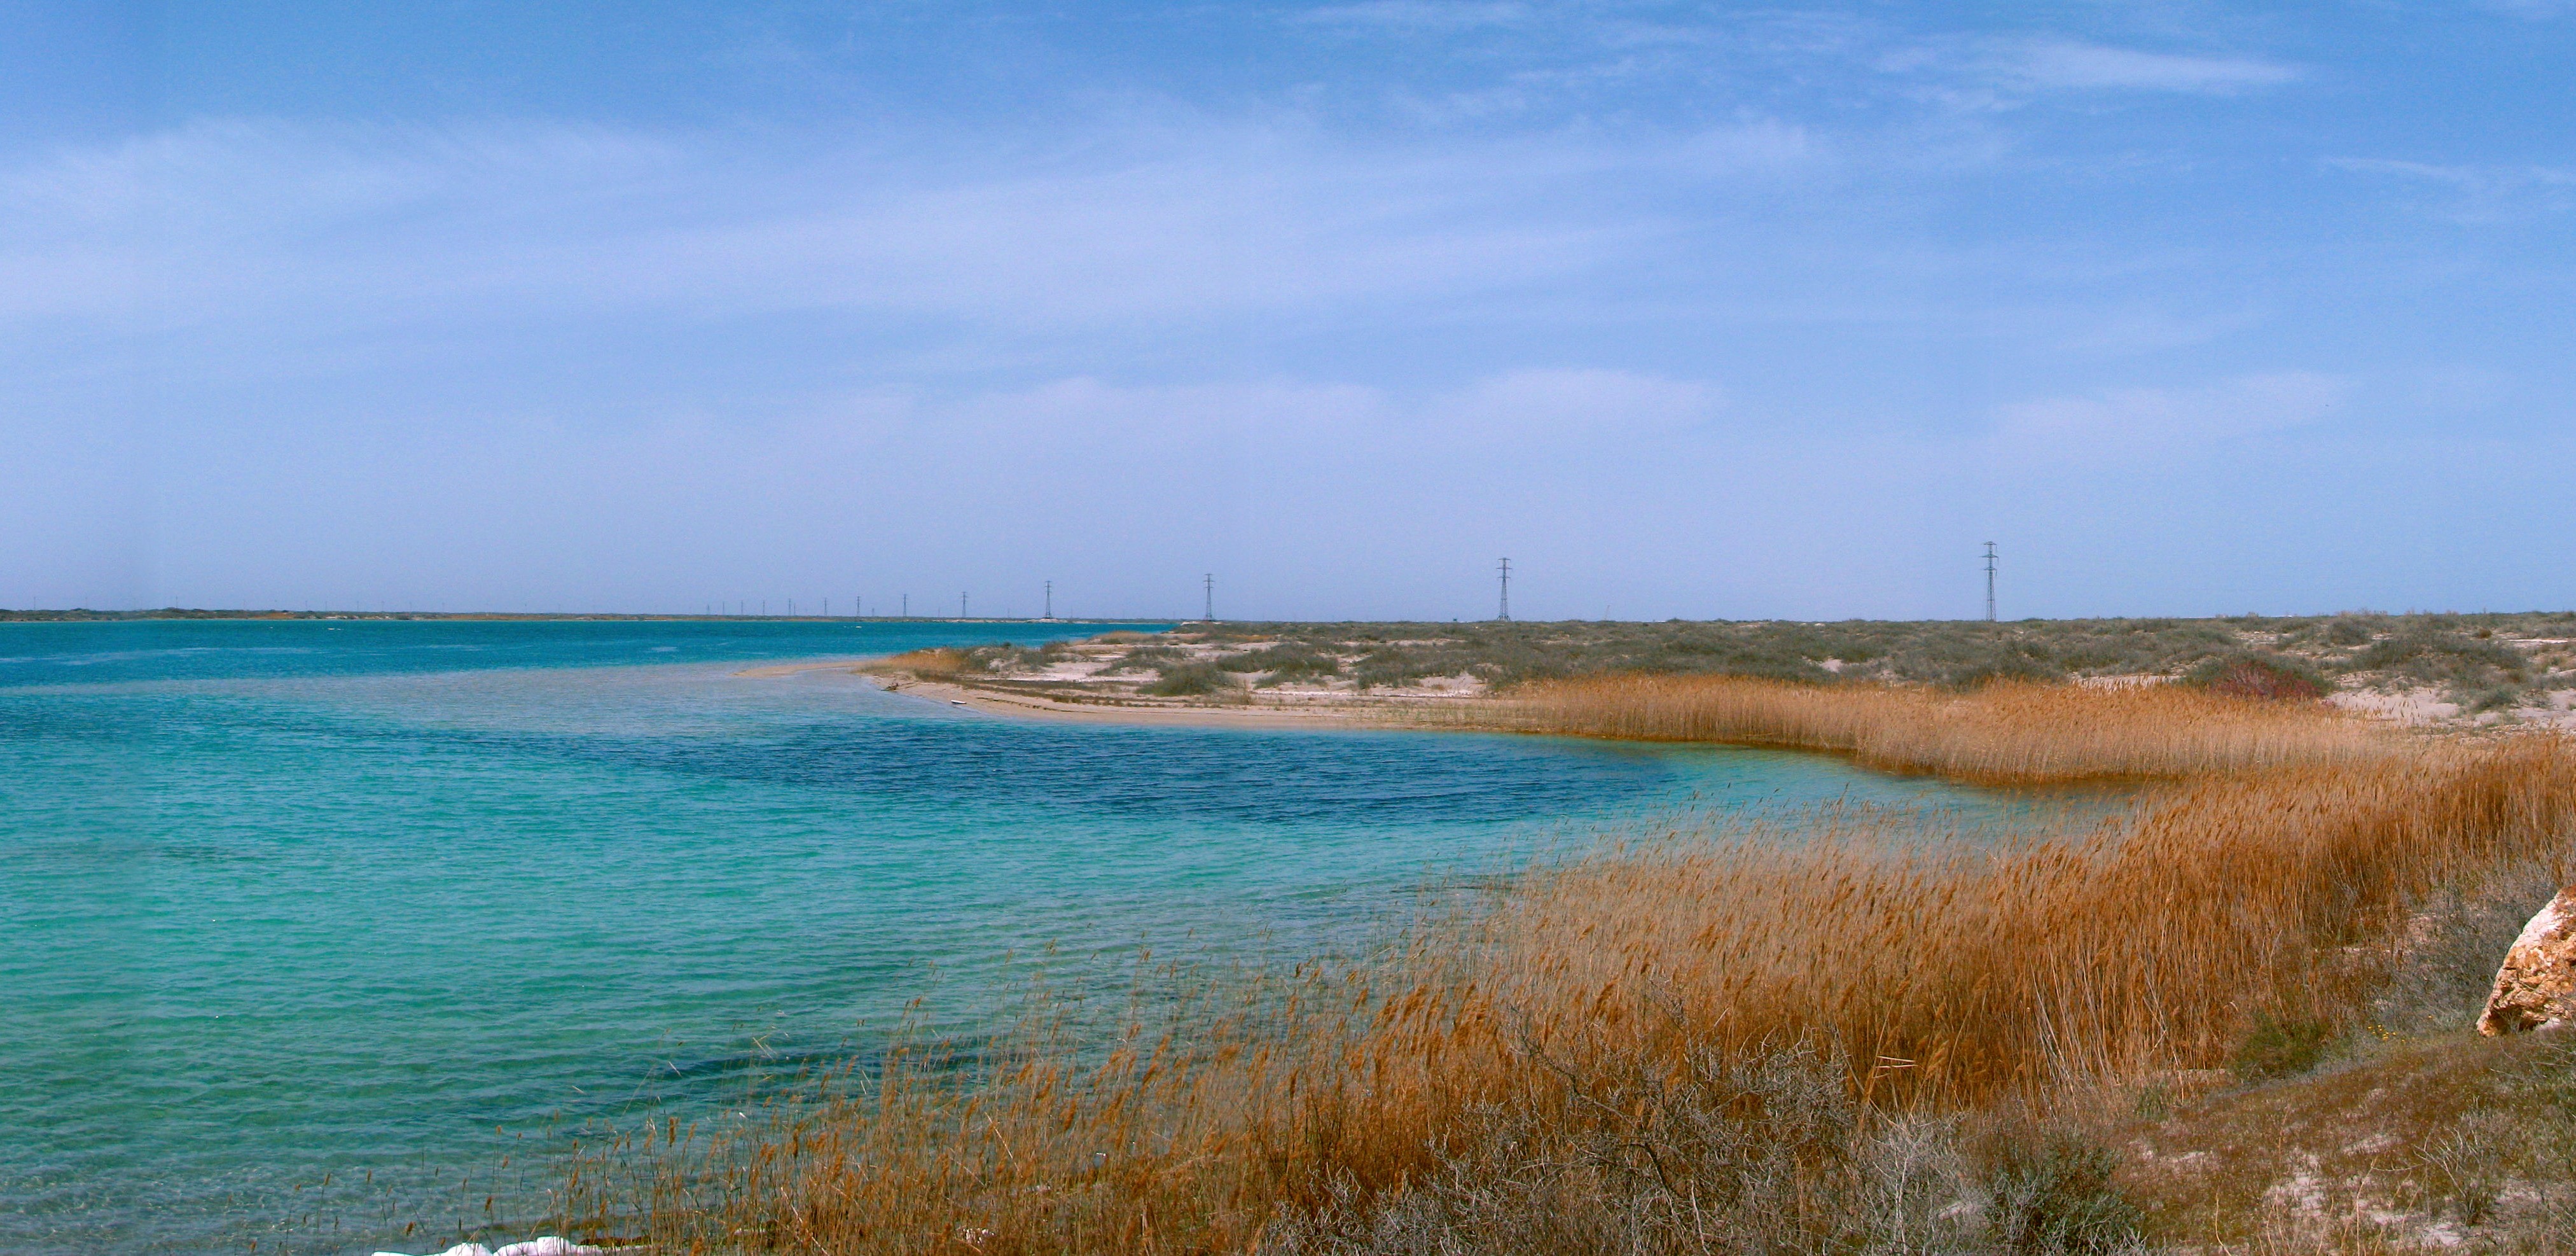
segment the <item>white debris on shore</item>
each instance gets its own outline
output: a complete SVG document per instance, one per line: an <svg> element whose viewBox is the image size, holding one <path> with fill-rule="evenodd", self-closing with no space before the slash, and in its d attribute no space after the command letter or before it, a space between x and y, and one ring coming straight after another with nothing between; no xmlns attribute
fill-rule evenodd
<svg viewBox="0 0 2576 1256"><path fill-rule="evenodd" d="M478 1243L461 1243L431 1256L601 1256L607 1250L599 1247L577 1244L558 1236L549 1235L492 1249ZM373 1256L406 1256L402 1253L380 1251Z"/></svg>

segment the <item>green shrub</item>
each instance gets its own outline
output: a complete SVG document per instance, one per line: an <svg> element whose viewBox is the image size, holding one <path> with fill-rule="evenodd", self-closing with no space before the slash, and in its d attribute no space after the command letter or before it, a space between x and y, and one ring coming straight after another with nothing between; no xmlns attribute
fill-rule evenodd
<svg viewBox="0 0 2576 1256"><path fill-rule="evenodd" d="M1373 687L1403 685L1428 677L1473 675L1500 689L1533 680L1612 673L1723 674L1827 684L1857 680L1972 687L1997 679L2055 681L2074 676L2191 673L2221 660L2261 657L2328 692L2332 678L2356 670L2377 671L2398 682L2443 687L2467 704L2500 685L2529 686L2538 670L2511 639L2576 635L2576 621L2564 615L2393 616L2357 611L2328 618L2131 619L1983 621L1769 621L1337 623L1241 623L1177 630L1176 640L1236 646L1234 668L1282 675L1254 659L1290 650L1366 655L1335 670ZM2256 686L2264 690L2304 686L2275 675Z"/></svg>
<svg viewBox="0 0 2576 1256"><path fill-rule="evenodd" d="M2071 1129L2016 1127L1993 1139L1986 1148L1984 1182L1987 1197L1987 1223L1991 1240L2003 1251L2014 1253L2108 1253L2136 1243L2142 1213L2110 1184L2120 1160L2116 1152Z"/></svg>
<svg viewBox="0 0 2576 1256"><path fill-rule="evenodd" d="M2283 1018L2261 1015L2235 1052L2228 1069L2241 1080L2250 1082L2293 1075L2311 1070L2323 1059L2333 1041L2333 1029L2326 1021L2303 1018Z"/></svg>
<svg viewBox="0 0 2576 1256"><path fill-rule="evenodd" d="M1371 651L1354 664L1353 673L1361 685L1370 687L1401 685L1425 677L1455 674L1464 667L1449 667L1446 659L1432 651L1410 647L1389 645Z"/></svg>
<svg viewBox="0 0 2576 1256"><path fill-rule="evenodd" d="M2021 642L1974 652L1938 670L1936 677L1938 683L1951 688L1964 690L1999 681L2012 680L2055 682L2065 679L2065 670L2042 652Z"/></svg>
<svg viewBox="0 0 2576 1256"><path fill-rule="evenodd" d="M1034 648L1007 644L975 647L966 652L971 665L981 670L998 673L1017 671L1040 671L1072 655L1071 643L1058 641Z"/></svg>
<svg viewBox="0 0 2576 1256"><path fill-rule="evenodd" d="M1157 696L1196 696L1231 691L1237 688L1236 682L1214 665L1206 662L1182 662L1167 665L1160 669L1160 677L1141 688L1140 693Z"/></svg>
<svg viewBox="0 0 2576 1256"><path fill-rule="evenodd" d="M1099 673L1104 676L1158 670L1167 665L1188 659L1187 652L1169 646L1143 646L1132 650Z"/></svg>
<svg viewBox="0 0 2576 1256"><path fill-rule="evenodd" d="M2483 668L2519 673L2525 666L2525 657L2511 646L2443 630L2427 628L2375 641L2352 657L2351 666L2361 669L2395 672L2430 681L2457 679Z"/></svg>
<svg viewBox="0 0 2576 1256"><path fill-rule="evenodd" d="M2224 695L2261 700L2314 700L2332 692L2333 684L2309 664L2283 655L2247 653L2208 659L2186 674L2184 681Z"/></svg>
<svg viewBox="0 0 2576 1256"><path fill-rule="evenodd" d="M1335 656L1299 643L1284 643L1264 649L1226 656L1215 663L1222 670L1233 672L1271 672L1271 682L1301 678L1329 678L1340 674L1341 664Z"/></svg>
<svg viewBox="0 0 2576 1256"><path fill-rule="evenodd" d="M1620 1256L1803 1256L1976 1252L1973 1217L1947 1208L1962 1192L1953 1123L1901 1117L1870 1120L1850 1092L1844 1062L1827 1052L1795 1046L1733 1059L1713 1050L1693 1053L1678 1068L1632 1051L1600 1061L1572 1058L1531 1061L1561 1082L1565 1109L1491 1105L1469 1110L1439 1146L1437 1168L1374 1196L1337 1181L1314 1206L1287 1209L1254 1249L1258 1256L1466 1256L1471 1253L1616 1253Z"/></svg>
<svg viewBox="0 0 2576 1256"><path fill-rule="evenodd" d="M2522 688L2509 684L2499 684L2486 687L2465 696L2464 708L2471 712L2483 712L2509 709L2519 704L2522 697Z"/></svg>

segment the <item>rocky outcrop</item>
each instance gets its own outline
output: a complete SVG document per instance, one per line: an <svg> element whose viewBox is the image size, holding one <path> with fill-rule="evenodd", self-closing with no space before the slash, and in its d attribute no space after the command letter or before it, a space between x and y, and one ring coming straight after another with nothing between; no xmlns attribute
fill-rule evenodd
<svg viewBox="0 0 2576 1256"><path fill-rule="evenodd" d="M2490 1037L2576 1022L2576 886L2563 890L2532 918L2507 953L2478 1026L2480 1033Z"/></svg>

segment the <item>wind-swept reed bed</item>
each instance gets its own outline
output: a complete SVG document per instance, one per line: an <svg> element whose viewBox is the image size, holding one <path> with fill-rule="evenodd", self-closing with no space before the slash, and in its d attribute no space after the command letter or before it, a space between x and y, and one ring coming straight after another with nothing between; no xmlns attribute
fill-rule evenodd
<svg viewBox="0 0 2576 1256"><path fill-rule="evenodd" d="M868 664L866 670L881 672L906 673L922 676L949 677L967 669L973 661L968 651L947 647L932 647L891 655Z"/></svg>
<svg viewBox="0 0 2576 1256"><path fill-rule="evenodd" d="M2563 857L2576 814L2576 751L2553 739L2424 757L2403 774L2344 766L2306 768L2254 780L2210 780L2169 791L2128 822L1982 850L1948 842L1908 849L1837 834L1809 844L1671 845L1538 875L1483 925L1513 958L1478 973L1490 998L1533 1007L1565 993L1649 980L1692 1032L1750 1045L1791 1027L1827 1033L1859 1061L1902 1062L1879 1084L1943 1103L1974 1103L2063 1082L2221 1064L2256 1019L2338 1019L2379 976L2369 956L2401 926L2408 906L2432 889L2525 859Z"/></svg>
<svg viewBox="0 0 2576 1256"><path fill-rule="evenodd" d="M1431 717L1511 730L1656 741L1701 741L1841 751L1882 769L1935 773L1963 780L2022 784L2095 778L2162 777L2367 759L2385 751L2384 741L2359 721L2314 703L2261 702L2162 684L2101 687L1999 681L1965 693L1872 684L1822 686L1730 676L1622 675L1532 683L1495 700Z"/></svg>
<svg viewBox="0 0 2576 1256"><path fill-rule="evenodd" d="M1972 1172L1963 1142L1926 1143L1960 1114L2040 1107L2169 1069L2222 1067L2264 1028L2293 1023L2332 1036L2360 1018L2415 904L2434 889L2537 862L2565 867L2576 810L2576 746L2540 737L2419 753L2401 770L2336 761L2172 787L2128 818L1987 842L1932 839L1868 816L1829 817L1822 832L1683 831L1530 874L1484 908L1424 920L1394 951L1351 966L1313 965L1167 1007L1103 1054L1040 1031L1003 1037L977 1071L941 1073L892 1062L865 1086L732 1135L593 1152L573 1182L570 1221L696 1251L985 1252L1921 1250L1938 1215L2014 1250L2044 1250L2012 1235L2116 1232L2121 1217L2080 1185L2108 1171L2084 1149L2003 1150ZM1976 1171L1988 1174L1978 1211L1939 1210Z"/></svg>

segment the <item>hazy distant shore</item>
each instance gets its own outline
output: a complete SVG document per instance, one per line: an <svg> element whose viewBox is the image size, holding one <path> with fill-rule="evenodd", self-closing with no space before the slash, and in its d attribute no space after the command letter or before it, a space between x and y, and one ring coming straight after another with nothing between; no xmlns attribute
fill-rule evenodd
<svg viewBox="0 0 2576 1256"><path fill-rule="evenodd" d="M1622 675L1731 676L1837 689L1873 684L1962 694L1997 681L2103 687L2169 684L2241 697L2314 699L2376 722L2447 732L2576 727L2576 612L2403 616L2351 613L2326 617L1979 621L1764 621L1381 623L1185 623L1157 633L1118 631L1038 647L998 644L919 652L859 666L894 686L946 686L937 699L998 712L1093 722L1402 724L1475 722L1493 699L1539 682Z"/></svg>
<svg viewBox="0 0 2576 1256"><path fill-rule="evenodd" d="M59 610L0 610L0 622L55 622L336 620L340 621L657 622L781 622L785 623L1064 624L1162 623L1171 621L1145 617L1110 617L1079 620L1005 617L768 615L685 614L457 612L401 611L313 611L165 608L146 610L98 610L79 608Z"/></svg>

